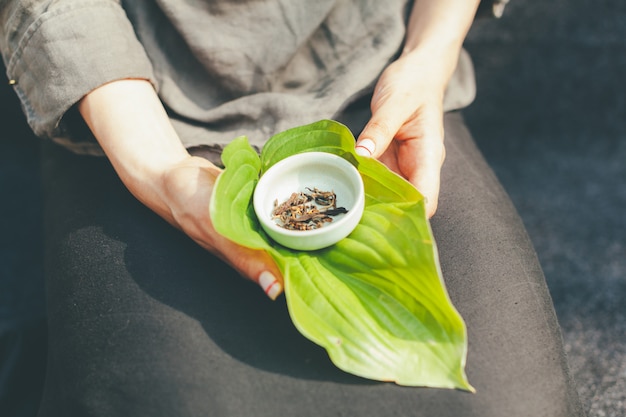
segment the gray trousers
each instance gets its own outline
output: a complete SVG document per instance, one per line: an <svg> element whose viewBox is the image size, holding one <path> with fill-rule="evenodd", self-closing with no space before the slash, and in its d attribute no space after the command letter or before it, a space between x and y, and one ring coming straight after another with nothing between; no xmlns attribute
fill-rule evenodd
<svg viewBox="0 0 626 417"><path fill-rule="evenodd" d="M283 297L271 303L260 290L136 201L125 189L105 159L76 156L52 145L45 145L43 161L49 354L47 378L40 416L177 416L298 416L390 416L571 417L584 415L569 374L559 329L546 284L535 253L513 205L477 149L458 112L446 115L446 151L439 208L432 222L444 277L453 302L467 323L469 344L466 372L477 394L451 390L405 387L365 380L344 373L332 365L323 350L302 337L291 323Z"/></svg>

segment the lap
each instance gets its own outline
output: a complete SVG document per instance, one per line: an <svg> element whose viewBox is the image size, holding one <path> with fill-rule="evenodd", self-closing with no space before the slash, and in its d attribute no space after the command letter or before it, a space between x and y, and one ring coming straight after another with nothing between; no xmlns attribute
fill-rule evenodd
<svg viewBox="0 0 626 417"><path fill-rule="evenodd" d="M50 347L47 386L40 415L168 415L267 416L369 415L512 416L522 415L571 416L578 412L576 396L568 379L559 331L545 283L533 250L513 206L476 149L458 114L446 117L447 149L439 210L432 223L441 258L442 269L452 300L467 322L469 339L467 374L477 394L448 390L409 388L359 379L341 372L332 365L323 350L302 337L292 325L283 298L271 303L258 289L137 202L122 186L106 160L72 155L47 145L44 166L47 293Z"/></svg>

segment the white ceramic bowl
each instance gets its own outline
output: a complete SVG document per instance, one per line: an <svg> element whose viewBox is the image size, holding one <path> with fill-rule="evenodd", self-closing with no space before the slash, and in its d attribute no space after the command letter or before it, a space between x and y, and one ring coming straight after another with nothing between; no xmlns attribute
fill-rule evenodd
<svg viewBox="0 0 626 417"><path fill-rule="evenodd" d="M262 175L254 191L253 206L262 227L271 238L281 245L298 250L315 250L330 246L349 235L358 224L362 216L364 207L364 188L362 179L358 171L351 163L339 156L324 152L307 152L285 158L274 165ZM335 191L338 207L345 207L349 212L333 217L333 221L317 229L301 231L284 229L272 216L275 201L281 203L286 200L295 192L308 192L307 187L311 189L316 188L323 191Z"/></svg>

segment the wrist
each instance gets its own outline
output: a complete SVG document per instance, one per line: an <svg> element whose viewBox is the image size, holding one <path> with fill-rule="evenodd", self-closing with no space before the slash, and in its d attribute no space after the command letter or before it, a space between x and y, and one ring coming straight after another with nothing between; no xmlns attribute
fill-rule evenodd
<svg viewBox="0 0 626 417"><path fill-rule="evenodd" d="M159 171L150 175L148 187L141 187L137 193L133 193L145 204L175 227L182 228L180 222L184 221L185 213L192 209L189 205L190 201L204 200L208 209L210 195L221 170L211 162L201 157L190 155L178 162L163 166ZM204 194L204 198L199 198L200 194Z"/></svg>
<svg viewBox="0 0 626 417"><path fill-rule="evenodd" d="M109 159L119 177L129 190L142 202L160 214L166 209L161 190L162 178L168 170L185 160L189 155L179 139L152 85L146 80L131 79L115 81L104 85L87 94L80 102L78 106L80 112Z"/></svg>
<svg viewBox="0 0 626 417"><path fill-rule="evenodd" d="M410 15L404 47L400 58L413 57L424 65L435 67L444 74L446 79L451 76L456 66L463 43L473 21L480 0L468 0L460 2L456 0L416 0Z"/></svg>
<svg viewBox="0 0 626 417"><path fill-rule="evenodd" d="M457 63L458 57L454 57L451 53L434 53L427 49L417 48L408 53L401 55L388 69L394 78L402 81L396 85L403 90L409 89L418 93L422 101L429 98L442 100L450 78L454 71Z"/></svg>

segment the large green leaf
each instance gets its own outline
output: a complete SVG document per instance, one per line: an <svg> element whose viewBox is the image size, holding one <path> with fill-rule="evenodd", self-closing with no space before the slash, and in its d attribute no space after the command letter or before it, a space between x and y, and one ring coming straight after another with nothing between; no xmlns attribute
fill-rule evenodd
<svg viewBox="0 0 626 417"><path fill-rule="evenodd" d="M393 381L400 385L463 389L473 391L467 380L464 370L467 346L465 324L448 297L439 267L436 247L425 212L422 196L416 189L376 160L360 157L354 153L354 137L346 127L334 121L325 120L285 131L270 138L259 157L243 136L228 145L222 156L225 167L216 184L210 208L213 223L219 233L244 246L268 251L276 261L284 276L287 305L294 324L303 335L326 349L334 364L347 372L374 380ZM288 156L307 151L326 151L342 156L357 167L364 181L366 196L364 215L356 229L346 238L329 248L311 252L290 250L273 242L261 229L252 207L252 194L259 176L275 163Z"/></svg>

